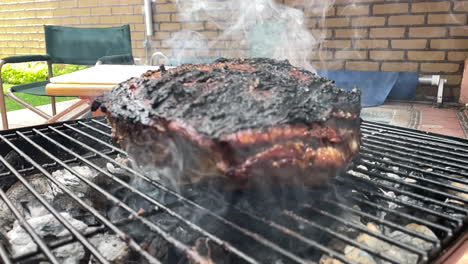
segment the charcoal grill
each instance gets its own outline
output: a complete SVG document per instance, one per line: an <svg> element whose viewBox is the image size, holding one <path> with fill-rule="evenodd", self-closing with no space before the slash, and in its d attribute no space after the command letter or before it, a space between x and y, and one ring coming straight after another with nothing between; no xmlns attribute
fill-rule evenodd
<svg viewBox="0 0 468 264"><path fill-rule="evenodd" d="M256 201L262 205L243 210L240 204L227 205L228 213L215 210L223 200L202 187L197 192L195 187L186 192L176 192L151 179L128 164L120 162L115 157L125 157L125 152L112 143L110 134L111 130L104 118L94 118L0 132L0 195L5 207L37 246L17 254L12 251L6 235L0 238L0 258L6 263L62 262L57 252L59 248L73 244L82 246L87 257L97 263L111 263L104 249L93 242L92 237L99 233L113 234L129 248L129 255L123 263L170 263L169 253L161 254L162 248L178 256L185 255L188 263L301 263L352 263L406 263L400 259L411 259L412 263L427 263L436 260L465 233L468 210L468 140L364 121L362 125L363 139L360 156L350 170L337 177L336 184L323 190L305 190L318 199L313 201L296 200L291 204L273 206L274 213L266 213L259 208L273 207L266 201ZM28 212L11 199L7 190L16 182L20 182L30 194L69 232L58 238L42 237L30 221ZM32 174L47 179L63 194L70 197L82 211L97 221L91 228L80 230L51 203L31 181ZM79 179L104 201L126 214L126 218L112 219L108 211L104 212L86 201L54 176L54 172L65 169ZM104 186L71 169L78 165L88 167L113 184ZM130 184L117 173L127 173L152 186L157 193L141 190ZM143 202L143 207L122 198L125 191ZM176 223L177 228L169 229L163 222ZM143 228L144 234L132 232L137 226ZM384 244L392 254L378 250ZM153 233L156 240L150 241L144 239ZM395 257L394 253L401 253L403 257ZM154 251L154 245L162 245Z"/></svg>

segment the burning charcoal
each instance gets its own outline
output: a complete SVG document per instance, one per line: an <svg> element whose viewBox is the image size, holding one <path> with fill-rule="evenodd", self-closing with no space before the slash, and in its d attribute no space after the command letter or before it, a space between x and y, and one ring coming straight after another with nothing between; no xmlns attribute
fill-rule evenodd
<svg viewBox="0 0 468 264"><path fill-rule="evenodd" d="M354 176L368 180L370 180L370 177L369 176L364 174L360 172L352 171L354 170L349 170L348 173Z"/></svg>
<svg viewBox="0 0 468 264"><path fill-rule="evenodd" d="M58 181L64 185L70 190L74 193L81 197L85 197L90 191L90 187L80 179L69 171L64 169L65 170L59 170L52 173L52 176ZM82 176L92 181L97 175L97 171L92 171L89 167L83 166L76 166L71 168ZM52 185L53 193L55 195L63 194L63 192L58 186Z"/></svg>
<svg viewBox="0 0 468 264"><path fill-rule="evenodd" d="M365 225L361 222L361 218L359 215L352 213L348 211L344 211L341 215L341 217L345 219L349 222L359 226L365 228ZM352 237L357 237L360 231L356 229L345 225L340 225L337 227L337 231L341 233L344 233ZM353 209L361 211L360 207L356 205L352 207L354 208Z"/></svg>
<svg viewBox="0 0 468 264"><path fill-rule="evenodd" d="M6 193L7 196L16 208L24 215L26 219L41 216L49 213L45 208L21 182L18 182L11 186ZM43 175L38 175L29 177L29 184L48 202L52 202L54 197L53 195L52 188L48 180ZM7 232L11 229L13 223L16 219L10 210L4 202L0 199L0 231Z"/></svg>
<svg viewBox="0 0 468 264"><path fill-rule="evenodd" d="M362 233L358 236L357 241L362 243L375 250L384 256L391 258L400 263L405 264L416 264L418 260L418 255L406 251L397 246L392 245L366 233ZM381 233L378 227L373 223L368 223L367 228L371 231L375 233ZM380 263L387 263L385 260ZM356 255L362 255L361 253ZM394 238L397 239L397 237Z"/></svg>
<svg viewBox="0 0 468 264"><path fill-rule="evenodd" d="M106 206L105 201L101 195L93 190L90 186L67 170L59 170L52 173L52 176L63 185L87 204L99 210L104 211ZM51 184L54 197L53 204L58 211L65 211L71 214L75 218L85 221L89 225L93 225L97 223L95 217L91 215L88 211L84 209L72 198L56 185L52 183ZM74 166L72 169L89 180L95 182L97 178L98 173L85 166Z"/></svg>
<svg viewBox="0 0 468 264"><path fill-rule="evenodd" d="M344 254L347 259L356 263L363 264L378 264L370 254L358 248L351 246L347 245L344 250ZM320 260L319 264L345 264L341 261L336 259L329 256L323 256Z"/></svg>
<svg viewBox="0 0 468 264"><path fill-rule="evenodd" d="M70 235L69 232L53 215L50 214L32 218L27 221L35 231L41 238L51 240ZM6 234L11 244L13 255L20 255L28 253L37 249L37 246L25 230L16 221L12 230ZM72 243L53 250L54 254L58 259L60 263L72 264L79 263L80 260L84 258L85 254L83 246L78 243ZM85 231L88 226L82 222L72 218L70 214L66 213L61 213L61 216L80 232Z"/></svg>
<svg viewBox="0 0 468 264"><path fill-rule="evenodd" d="M406 244L410 244L418 248L423 250L428 251L432 248L432 244L431 243L421 239L413 237L413 236L407 234L400 231L393 231L395 232L389 234L389 237L393 238L397 240ZM429 237L437 239L437 237L429 228L425 226L413 223L411 224L406 225L406 229L407 228L413 231L420 233Z"/></svg>
<svg viewBox="0 0 468 264"><path fill-rule="evenodd" d="M126 264L129 256L129 249L126 243L119 238L115 235L107 234L100 234L93 236L90 240L91 244L93 244L103 256L106 259L110 262L114 264ZM95 261L93 256L91 261Z"/></svg>
<svg viewBox="0 0 468 264"><path fill-rule="evenodd" d="M5 160L16 169L20 169L22 168L21 163L22 163L22 159L19 155L19 154L14 151L10 151L5 157L4 155ZM4 172L9 171L2 162L1 164L0 162L0 173Z"/></svg>
<svg viewBox="0 0 468 264"><path fill-rule="evenodd" d="M223 249L218 245L217 245L207 238L198 238L195 243L194 249L199 253L199 255L206 259L206 263L226 264L231 263L236 263L232 261L229 254Z"/></svg>
<svg viewBox="0 0 468 264"><path fill-rule="evenodd" d="M450 184L455 187L461 188L467 191L468 191L468 185L456 182L451 182ZM455 191L452 191L453 194L459 197L464 199L468 199L468 193L459 192Z"/></svg>
<svg viewBox="0 0 468 264"><path fill-rule="evenodd" d="M108 162L107 164L106 162L106 167L109 172L117 176L128 176L129 174L126 170L122 168L117 165L115 165L112 163ZM124 158L119 155L115 159L115 161L122 165L127 166L129 166L129 160L128 158Z"/></svg>

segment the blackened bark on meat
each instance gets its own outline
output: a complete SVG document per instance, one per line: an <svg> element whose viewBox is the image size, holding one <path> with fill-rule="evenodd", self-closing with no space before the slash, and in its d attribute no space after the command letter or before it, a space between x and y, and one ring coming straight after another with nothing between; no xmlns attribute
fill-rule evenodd
<svg viewBox="0 0 468 264"><path fill-rule="evenodd" d="M325 183L348 164L358 153L360 142L360 94L358 90L348 91L338 88L333 82L305 70L294 67L287 61L257 58L253 59L220 59L210 64L188 64L169 70L161 69L143 74L141 78L134 78L122 83L96 100L93 109L99 108L105 112L113 129L113 136L130 154L140 155L135 159L140 163L160 165L166 164L175 159L183 159L185 171L182 182L193 183L220 174L239 185L260 184L278 182L317 184ZM175 146L175 153L183 153L184 157L174 157L168 146Z"/></svg>
<svg viewBox="0 0 468 264"><path fill-rule="evenodd" d="M167 120L179 119L196 128L198 133L214 138L244 130L291 124L321 122L328 120L332 112L336 109L357 114L360 110L360 95L358 91L348 92L338 88L331 81L292 66L286 61L279 61L268 59L254 59L232 60L220 59L208 70L203 70L206 64L194 65L168 72L157 79L140 78L120 84L109 95L97 100L105 103L105 107L110 110L113 118L149 125L154 118L163 118ZM230 68L227 64L243 66L248 65L243 72L239 67Z"/></svg>

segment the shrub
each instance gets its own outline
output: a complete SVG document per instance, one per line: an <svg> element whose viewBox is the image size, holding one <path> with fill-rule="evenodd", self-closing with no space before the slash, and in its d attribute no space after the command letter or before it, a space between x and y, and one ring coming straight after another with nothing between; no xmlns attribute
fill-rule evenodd
<svg viewBox="0 0 468 264"><path fill-rule="evenodd" d="M39 62L28 62L29 63L6 64L2 69L2 78L5 83L15 84L19 84L46 80L48 76L47 64ZM53 65L53 70L54 76L56 76L68 73L87 68L89 66L73 65Z"/></svg>

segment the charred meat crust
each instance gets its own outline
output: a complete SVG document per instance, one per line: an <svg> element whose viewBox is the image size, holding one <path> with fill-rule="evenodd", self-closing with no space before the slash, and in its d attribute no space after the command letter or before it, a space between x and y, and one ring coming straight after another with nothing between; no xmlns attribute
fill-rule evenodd
<svg viewBox="0 0 468 264"><path fill-rule="evenodd" d="M169 70L164 75L157 72L145 74L155 78L146 78L132 79L117 86L112 91L97 99L106 110L110 111L113 118L151 126L159 117L168 120L182 120L189 126L196 128L198 133L214 139L243 130L290 124L308 124L327 121L332 114L340 111L355 115L360 113L360 91L348 92L335 86L333 82L301 69L293 67L286 61L279 61L268 59L243 59L231 60L221 59L212 64L185 65Z"/></svg>
<svg viewBox="0 0 468 264"><path fill-rule="evenodd" d="M178 142L180 148L184 148L184 156L198 156L189 158L184 167L188 168L188 173L181 182L193 183L211 177L224 177L239 186L247 186L255 183L278 182L318 184L328 181L340 170L345 168L358 152L360 144L360 91L354 90L349 92L338 88L330 81L305 70L293 67L288 62L268 59L221 59L211 64L189 64L168 70L164 69L146 73L140 78L134 78L117 86L111 91L97 99L93 105L93 109L99 108L105 112L113 129L113 136L131 155L132 150L144 147L148 149L147 157L139 162L163 164L174 158L167 150L167 140Z"/></svg>

